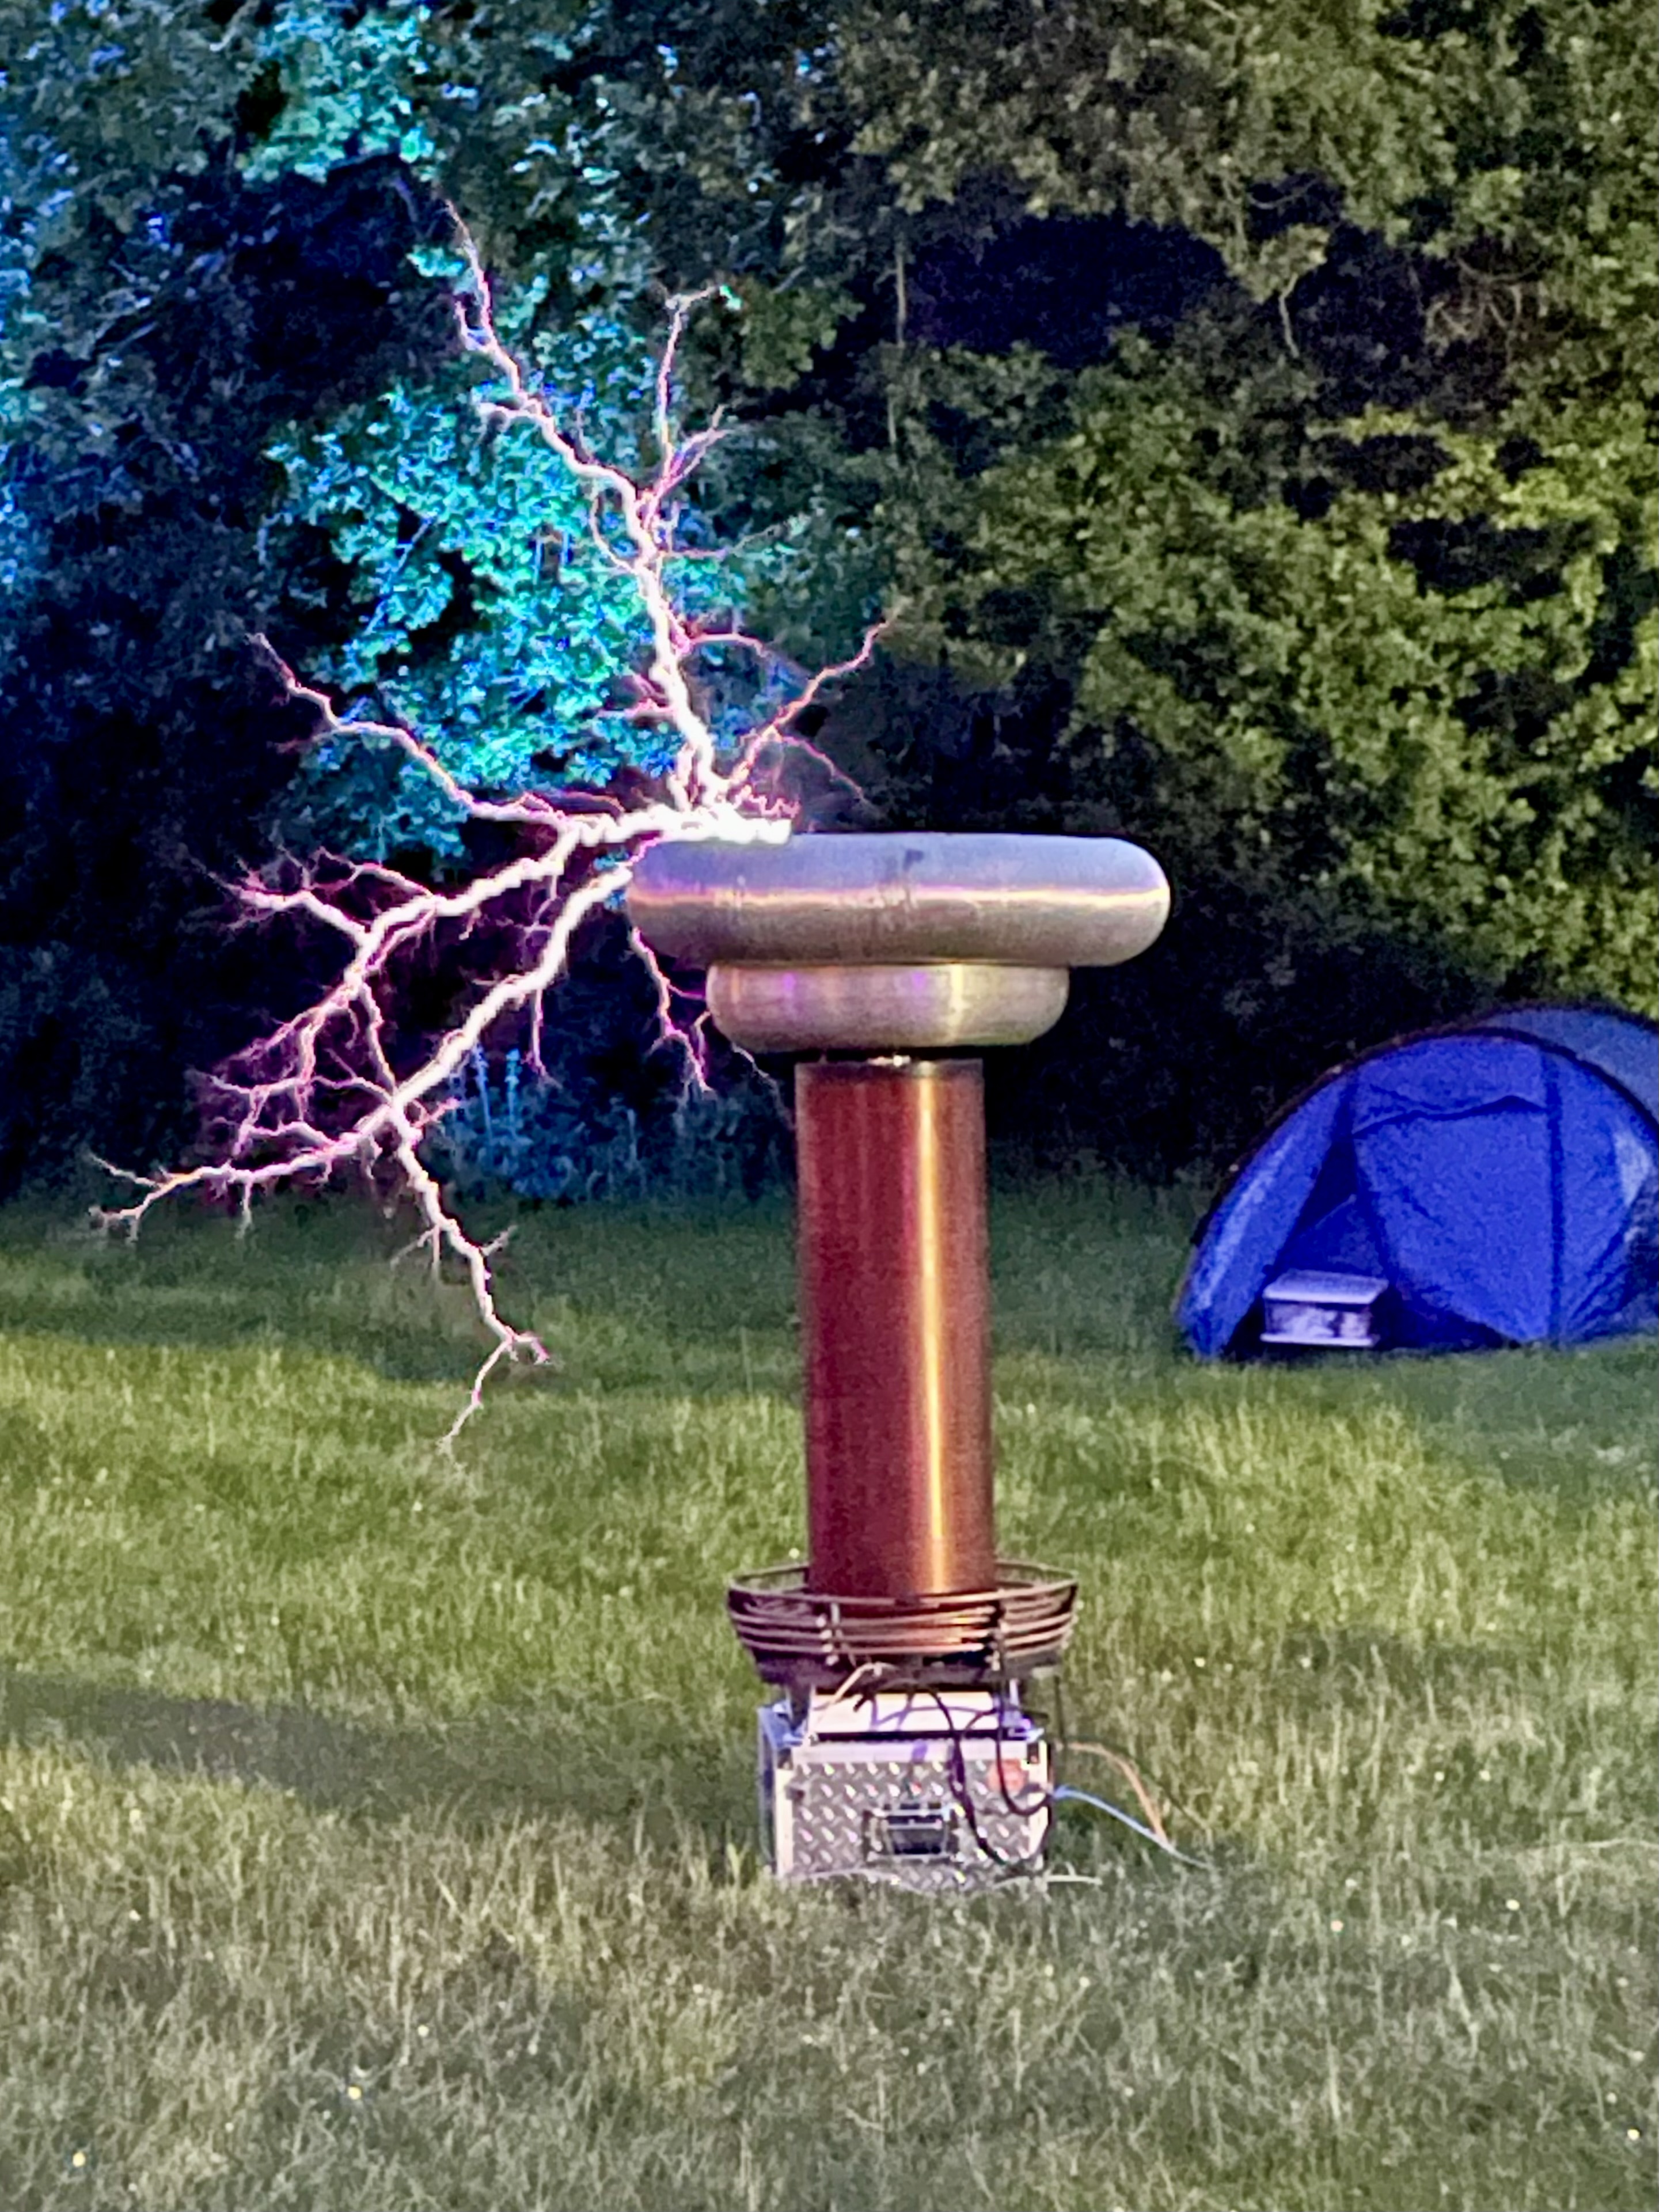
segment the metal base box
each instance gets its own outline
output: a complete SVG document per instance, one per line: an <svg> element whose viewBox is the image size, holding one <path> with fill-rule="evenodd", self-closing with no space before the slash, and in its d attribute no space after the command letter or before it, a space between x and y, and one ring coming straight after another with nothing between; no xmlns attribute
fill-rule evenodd
<svg viewBox="0 0 1659 2212"><path fill-rule="evenodd" d="M794 1882L851 1876L921 1891L969 1889L1040 1868L1051 1817L1049 1749L1038 1723L1020 1710L1012 1691L880 1692L862 1698L817 1692L763 1706L759 1712L760 1818L769 1863L780 1879Z"/></svg>

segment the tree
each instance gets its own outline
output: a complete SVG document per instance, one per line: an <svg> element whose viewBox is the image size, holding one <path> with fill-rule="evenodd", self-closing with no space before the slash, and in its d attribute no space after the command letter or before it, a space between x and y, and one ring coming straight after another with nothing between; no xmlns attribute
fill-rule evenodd
<svg viewBox="0 0 1659 2212"><path fill-rule="evenodd" d="M289 774L305 729L246 644L268 615L258 537L279 476L260 449L281 422L372 395L420 356L434 365L453 343L447 306L405 261L420 228L382 166L365 165L326 187L294 176L249 189L232 160L237 103L252 67L212 9L166 8L11 8L0 14L0 141L9 164L4 228L9 255L0 379L11 450L1 471L33 553L27 585L0 606L0 938L13 950L0 994L0 1184L74 1156L88 1139L139 1160L169 1156L191 1133L183 1070L215 1062L264 1020L291 1008L295 985L243 938L228 943L218 879L264 856L261 823ZM303 660L339 619L326 603L291 606L286 643Z"/></svg>
<svg viewBox="0 0 1659 2212"><path fill-rule="evenodd" d="M31 748L13 913L52 901L66 1006L138 1003L105 958L128 924L106 910L90 945L63 884L96 841L44 758L108 761L100 804L118 817L126 763L147 760L154 793L205 791L155 839L143 969L159 976L185 911L207 955L214 908L178 872L196 819L234 820L239 858L326 834L437 878L478 842L392 749L273 754L253 733L276 702L228 641L197 665L210 605L348 694L347 714L420 719L493 786L598 770L582 735L600 688L517 686L514 659L559 629L521 523L545 495L511 448L466 430L439 283L406 258L440 238L441 191L466 204L516 347L619 454L637 437L652 292L725 283L741 307L696 325L680 356L689 406L744 420L701 471L700 529L734 607L804 665L848 653L869 617L902 594L911 611L815 733L894 818L1127 830L1161 851L1181 902L1164 945L1115 991L1141 1007L1142 1054L1105 1054L1085 988L1053 1050L1076 1060L1071 1098L1109 1090L1210 1102L1159 1124L1202 1154L1339 1050L1484 996L1589 988L1644 1001L1650 970L1654 780L1645 708L1656 606L1643 360L1653 319L1650 86L1630 0L1419 0L1334 16L1293 0L846 4L436 4L66 3L3 11L14 161L11 359L28 406L0 550L28 582L12 721L64 734ZM301 240L315 279L280 295L316 335L291 352L289 404L222 348L211 380L189 374L194 316L265 328L269 263ZM485 508L445 506L453 470L513 522L514 559L491 572ZM61 637L103 627L79 698L63 690ZM620 645L603 590L586 593L594 641ZM710 711L755 712L735 664ZM1202 974L1224 1015L1204 1029L1191 985ZM252 977L223 1028L254 1027ZM135 703L139 667L173 706Z"/></svg>
<svg viewBox="0 0 1659 2212"><path fill-rule="evenodd" d="M848 17L842 79L866 119L858 146L888 159L905 206L957 194L988 165L1016 179L1030 209L1179 225L1213 246L1228 276L1163 345L1127 339L1061 388L1034 357L1000 366L935 349L917 362L906 430L915 494L882 510L915 612L895 639L992 690L1042 674L1066 684L1073 707L1056 740L1082 779L1079 802L1115 806L1170 856L1178 878L1212 876L1309 912L1322 932L1395 927L1455 949L1496 990L1589 990L1652 1004L1655 942L1653 690L1659 664L1649 392L1639 367L1656 350L1653 106L1644 19L1629 5L1304 11L1294 6L1015 9L975 1ZM966 483L940 412L977 414L981 465ZM1382 310L1357 335L1342 293L1364 285Z"/></svg>
<svg viewBox="0 0 1659 2212"><path fill-rule="evenodd" d="M595 720L637 641L638 620L574 518L568 486L532 452L483 434L464 403L441 278L409 259L444 232L439 185L474 187L481 241L501 271L502 327L603 449L625 459L647 422L654 258L636 223L647 162L604 87L639 49L604 9L543 7L475 26L468 11L316 4L229 8L126 0L0 13L0 129L10 150L11 302L0 358L14 428L5 520L14 579L3 706L20 741L1 767L16 826L0 856L0 933L29 949L26 971L0 992L0 1044L10 1125L0 1129L0 1177L95 1140L129 1157L164 1157L185 1135L167 1069L210 1063L305 993L224 926L215 880L260 860L274 840L396 855L428 874L459 866L471 830L394 750L313 744L245 640L265 631L295 665L343 684L368 718L404 711L429 730L455 772L499 790L659 768L626 723ZM728 497L730 526L683 514L686 590L718 589L735 620L746 589L776 600L801 558L782 530L747 554L759 517ZM741 654L702 659L717 728L770 711ZM850 647L870 594L855 589L836 628ZM768 325L773 350L789 343L789 301Z"/></svg>

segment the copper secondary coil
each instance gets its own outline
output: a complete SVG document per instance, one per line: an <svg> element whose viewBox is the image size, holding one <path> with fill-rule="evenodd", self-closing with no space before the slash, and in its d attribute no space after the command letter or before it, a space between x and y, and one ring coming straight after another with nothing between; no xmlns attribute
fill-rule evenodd
<svg viewBox="0 0 1659 2212"><path fill-rule="evenodd" d="M804 1062L796 1068L799 1270L803 1346L811 1589L858 1598L902 1599L996 1587L994 1515L986 1182L981 1065L977 1060L901 1059Z"/></svg>

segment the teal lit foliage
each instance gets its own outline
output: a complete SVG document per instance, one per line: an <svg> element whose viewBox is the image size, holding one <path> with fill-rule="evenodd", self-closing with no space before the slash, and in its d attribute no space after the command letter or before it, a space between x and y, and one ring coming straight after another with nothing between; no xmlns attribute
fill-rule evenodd
<svg viewBox="0 0 1659 2212"><path fill-rule="evenodd" d="M364 619L348 642L310 661L307 672L340 690L348 717L395 720L415 730L458 783L480 795L609 784L624 769L656 777L670 768L679 741L674 732L625 719L622 678L649 657L651 629L635 586L613 557L629 550L612 501L595 501L529 422L489 422L476 404L493 393L459 362L434 386L396 387L267 447L287 477L287 495L271 525L272 553L284 560L302 527L323 532ZM496 1063L475 1052L428 1156L465 1200L503 1191L542 1202L756 1189L777 1178L781 1159L777 1113L752 1085L629 1101L595 1078L592 1036L558 1023L548 1042L549 1074L526 1066L516 1048ZM604 149L567 117L553 138L532 137L512 172L550 167L581 180L563 264L491 270L493 321L578 446L640 477L659 464L651 429L661 318L635 327L624 307L648 301L653 276L639 228L622 208ZM279 74L286 104L246 172L256 182L291 167L321 179L342 163L393 153L422 184L441 189L448 166L422 117L477 106L477 88L445 81L428 9L397 6L362 15L316 4L282 10L262 40L261 59ZM313 746L283 798L279 831L293 842L382 860L415 848L443 867L463 858L462 813L396 745L352 736ZM683 611L737 627L751 590L778 595L811 558L799 531L747 546L722 544L711 517L685 502L676 523L686 554L668 572ZM718 741L729 747L799 687L781 657L709 647L695 668L699 705ZM418 246L410 258L423 276L460 294L471 281L464 258L450 244Z"/></svg>
<svg viewBox="0 0 1659 2212"><path fill-rule="evenodd" d="M477 793L607 784L624 766L656 776L672 764L675 733L622 719L618 678L649 655L650 628L636 587L611 556L623 546L615 512L599 507L529 424L488 428L459 377L448 390L417 393L401 387L269 450L289 476L284 523L320 526L366 617L355 635L310 672L345 691L353 713L392 715L417 732L451 775ZM377 860L413 844L451 858L460 853L460 813L400 750L355 738L324 741L308 757L288 798L287 834ZM645 405L654 366L618 322L543 336L532 349L544 390L568 398L566 417L595 440ZM778 574L792 549L720 547L707 519L689 510L678 526L688 555L670 568L685 612L738 620L754 580ZM780 660L711 647L698 667L716 738L734 743L759 712L792 695L793 681Z"/></svg>
<svg viewBox="0 0 1659 2212"><path fill-rule="evenodd" d="M20 503L16 495L21 458L15 449L0 445L0 605L15 606L40 568L43 551L40 530Z"/></svg>
<svg viewBox="0 0 1659 2212"><path fill-rule="evenodd" d="M640 1194L643 1174L639 1142L639 1117L628 1104L614 1101L598 1118L572 1103L550 1083L526 1080L522 1054L516 1047L508 1052L497 1082L481 1048L476 1048L451 1085L455 1107L427 1148L430 1160L465 1199L486 1196L493 1186L505 1186L525 1197L544 1200Z"/></svg>
<svg viewBox="0 0 1659 2212"><path fill-rule="evenodd" d="M42 319L30 307L32 263L50 240L52 228L72 201L68 157L38 134L15 127L0 127L0 608L8 617L19 608L42 565L43 534L18 497L18 487L29 455L24 434L36 410L31 396L12 369L12 354L40 328ZM6 72L0 70L0 91L9 90Z"/></svg>
<svg viewBox="0 0 1659 2212"><path fill-rule="evenodd" d="M597 727L622 671L646 652L649 632L635 592L590 533L587 500L556 455L525 427L489 436L462 390L417 394L401 388L338 417L325 429L270 449L289 474L288 520L322 526L366 616L361 629L313 672L346 690L356 712L391 714L416 730L457 780L474 791L508 793L540 781L605 783L623 763L655 773L672 757L659 732L617 722ZM356 738L324 742L308 757L289 804L304 809L315 840L378 858L410 843L457 855L460 814L400 751L377 755ZM464 583L471 620L446 636L439 627Z"/></svg>
<svg viewBox="0 0 1659 2212"><path fill-rule="evenodd" d="M507 1052L497 1074L477 1048L452 1084L453 1109L426 1146L427 1162L464 1202L477 1202L508 1191L534 1201L568 1203L673 1196L755 1196L783 1172L786 1134L780 1115L742 1086L719 1091L688 1085L664 1111L642 1112L622 1098L595 1095L574 1066L562 1078L538 1075L516 1048Z"/></svg>
<svg viewBox="0 0 1659 2212"><path fill-rule="evenodd" d="M530 424L487 425L473 402L489 394L459 369L434 389L400 386L266 449L285 471L289 490L275 532L305 523L324 530L366 619L356 635L308 671L347 694L349 715L394 719L416 731L455 780L478 794L607 785L624 769L660 776L673 763L676 734L623 719L621 678L648 658L651 629L636 588L612 558L628 549L614 508L591 497ZM521 357L566 431L601 458L638 474L658 462L648 434L656 367L652 344L617 307L648 289L641 242L611 203L612 173L572 129L557 147L538 140L530 150L578 167L587 197L576 218L577 247L562 275L581 301L549 321L552 277L542 269L492 303L496 329ZM394 153L423 182L438 182L438 148L419 114L437 94L452 105L476 104L476 88L434 85L429 9L395 5L351 21L339 7L320 4L282 10L261 40L261 58L279 74L287 104L245 173L257 182L290 168L321 179L343 161ZM286 840L379 860L414 847L447 862L460 857L462 814L395 745L354 738L319 743L286 793L280 830ZM721 545L710 519L688 506L678 526L688 555L670 569L682 609L735 624L755 584L773 587L799 562L791 544ZM710 649L696 670L716 738L734 743L760 713L792 696L789 675L778 659ZM422 246L411 257L424 276L461 289L471 279L452 247Z"/></svg>
<svg viewBox="0 0 1659 2212"><path fill-rule="evenodd" d="M275 528L304 523L323 529L367 618L355 636L309 672L349 693L348 714L395 717L416 730L458 782L502 796L550 780L603 783L624 762L649 772L666 765L656 733L594 730L620 671L639 659L648 635L636 595L589 532L589 501L556 454L525 428L487 434L459 373L444 388L414 392L403 386L267 448L288 475L288 496ZM261 60L278 71L286 101L274 130L246 167L254 182L293 168L321 179L343 161L393 152L419 174L437 150L411 105L410 90L429 75L426 8L394 5L350 21L337 4L281 9L261 39ZM307 757L283 807L284 836L379 860L411 845L451 860L461 854L461 813L398 749L356 738L323 741ZM536 363L547 389L556 375L610 425L647 404L651 364L615 321L544 338ZM455 253L427 248L414 257L426 276L459 284L465 268ZM504 335L519 335L547 289L544 282L500 318ZM463 583L471 605L458 623L457 590Z"/></svg>
<svg viewBox="0 0 1659 2212"><path fill-rule="evenodd" d="M433 11L407 0L381 0L354 22L338 0L280 7L257 40L258 62L278 71L287 100L273 129L243 169L251 182L270 182L289 169L321 181L343 161L392 154L416 169L431 161L438 148L417 113L410 91L431 74L427 30Z"/></svg>

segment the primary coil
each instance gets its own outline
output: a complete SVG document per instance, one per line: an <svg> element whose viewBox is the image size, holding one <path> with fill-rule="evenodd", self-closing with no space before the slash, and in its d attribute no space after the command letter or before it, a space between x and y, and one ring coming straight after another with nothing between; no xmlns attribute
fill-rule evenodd
<svg viewBox="0 0 1659 2212"><path fill-rule="evenodd" d="M1000 1561L994 1589L902 1598L841 1595L807 1587L804 1565L773 1568L744 1576L728 1586L727 1607L735 1631L763 1680L799 1689L834 1687L855 1669L878 1662L912 1668L932 1684L971 1685L990 1679L1014 1679L1056 1666L1072 1638L1077 1581L1043 1566Z"/></svg>

